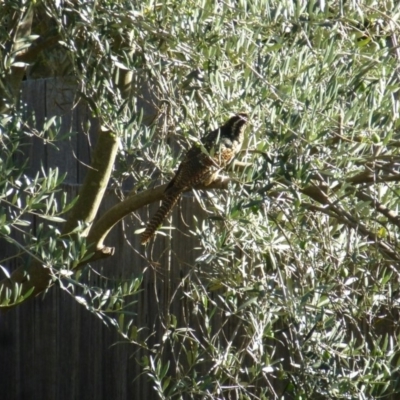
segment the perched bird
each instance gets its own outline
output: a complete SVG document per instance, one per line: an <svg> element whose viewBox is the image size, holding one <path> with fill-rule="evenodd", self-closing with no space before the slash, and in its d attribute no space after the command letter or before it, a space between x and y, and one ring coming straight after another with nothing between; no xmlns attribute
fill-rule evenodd
<svg viewBox="0 0 400 400"><path fill-rule="evenodd" d="M244 113L239 113L232 117L222 126L204 136L201 140L201 144L196 144L189 149L179 167L175 175L166 188L164 192L162 203L160 207L150 221L141 236L141 243L144 244L148 242L154 234L157 229L175 205L183 192L192 187L199 185L210 185L216 178L219 171L228 165L239 151L243 140L245 127L248 119L248 115Z"/></svg>

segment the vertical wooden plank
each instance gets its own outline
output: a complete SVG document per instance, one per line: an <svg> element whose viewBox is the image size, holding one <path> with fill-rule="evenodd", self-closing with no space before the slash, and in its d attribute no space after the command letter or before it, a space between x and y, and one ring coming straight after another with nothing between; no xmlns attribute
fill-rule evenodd
<svg viewBox="0 0 400 400"><path fill-rule="evenodd" d="M170 305L171 313L175 315L178 321L179 327L189 327L193 329L198 329L197 317L193 317L188 300L184 294L184 288L181 283L194 266L196 255L193 249L199 245L198 240L188 232L194 229L194 225L193 214L199 219L204 212L198 205L196 200L191 192L188 192L183 195L181 200L173 214L173 225L176 229L173 231L172 246L172 250L173 257L171 274L169 280L175 297ZM187 359L184 352L179 352L179 344L173 351L181 356L178 361L184 368L187 364Z"/></svg>
<svg viewBox="0 0 400 400"><path fill-rule="evenodd" d="M57 356L58 360L57 377L57 390L56 399L73 400L80 397L77 389L77 385L79 370L80 355L79 354L79 337L80 333L79 314L78 310L80 306L66 293L59 289L57 295L59 296L58 319L56 341L57 339Z"/></svg>
<svg viewBox="0 0 400 400"><path fill-rule="evenodd" d="M57 291L51 289L45 297L34 302L34 317L32 321L34 336L34 362L33 366L26 366L27 370L26 373L32 375L32 371L35 378L34 385L38 398L48 399L55 398L56 394L57 374L58 368L54 366L58 366L57 351Z"/></svg>
<svg viewBox="0 0 400 400"><path fill-rule="evenodd" d="M58 361L57 366L57 399L73 400L79 398L78 383L80 356L79 340L81 328L79 319L82 306L77 303L72 297L61 289L57 287L52 289L57 291L58 302L57 315L58 317L56 339L57 345L56 349ZM64 185L64 192L66 192L69 200L77 195L79 188L75 186Z"/></svg>
<svg viewBox="0 0 400 400"><path fill-rule="evenodd" d="M83 183L89 166L91 162L91 153L97 141L97 134L99 127L99 123L98 119L91 117L88 106L82 102L80 102L75 108L73 112L73 125L74 129L77 133L76 154L77 160L77 178L76 183Z"/></svg>
<svg viewBox="0 0 400 400"><path fill-rule="evenodd" d="M26 118L29 118L30 124L38 133L42 131L46 115L45 97L46 87L46 80L42 79L37 80L32 80L24 81L22 87L22 93L21 100L25 105L25 114ZM28 175L35 176L37 172L41 170L41 166L47 169L46 147L43 143L43 139L37 136L37 132L29 132L31 135L30 139L27 139L27 150L23 149L24 153L29 157L29 164Z"/></svg>
<svg viewBox="0 0 400 400"><path fill-rule="evenodd" d="M48 168L53 168L58 167L60 174L68 173L64 182L73 183L77 183L77 162L76 158L77 146L77 136L73 129L72 118L72 110L75 91L70 82L62 79L47 80L46 91L46 116L48 119L54 116L61 116L61 124L59 134L54 143L47 146L47 164ZM70 133L74 134L67 140L63 139L62 136Z"/></svg>
<svg viewBox="0 0 400 400"><path fill-rule="evenodd" d="M14 383L21 373L21 359L19 349L20 349L18 341L21 329L20 328L20 320L19 311L13 310L5 315L0 315L0 360L4 361L0 363L0 393L7 393L7 396L11 399L19 399L20 391L18 387ZM0 253L2 256L6 254L7 248L6 244L2 241L0 243ZM14 260L3 266L13 269Z"/></svg>

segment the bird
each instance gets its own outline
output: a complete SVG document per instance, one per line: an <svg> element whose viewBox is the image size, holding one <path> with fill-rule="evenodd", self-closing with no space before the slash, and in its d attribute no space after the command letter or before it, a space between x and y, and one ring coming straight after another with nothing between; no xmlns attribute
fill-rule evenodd
<svg viewBox="0 0 400 400"><path fill-rule="evenodd" d="M175 175L169 183L164 191L161 205L154 215L149 221L145 230L141 236L141 244L146 244L153 236L158 228L176 204L183 192L193 187L200 185L208 186L217 178L219 171L226 167L233 159L240 149L243 141L245 128L248 120L248 115L245 113L237 113L218 128L210 132L200 139L200 143L196 143L189 149L181 162Z"/></svg>

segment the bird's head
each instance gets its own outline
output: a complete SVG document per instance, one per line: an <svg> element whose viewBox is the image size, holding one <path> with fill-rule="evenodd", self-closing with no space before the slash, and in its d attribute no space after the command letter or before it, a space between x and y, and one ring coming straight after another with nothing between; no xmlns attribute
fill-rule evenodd
<svg viewBox="0 0 400 400"><path fill-rule="evenodd" d="M232 137L232 139L237 140L240 142L243 140L243 136L246 125L248 121L248 114L244 113L238 113L232 117L224 124L223 128L228 135Z"/></svg>

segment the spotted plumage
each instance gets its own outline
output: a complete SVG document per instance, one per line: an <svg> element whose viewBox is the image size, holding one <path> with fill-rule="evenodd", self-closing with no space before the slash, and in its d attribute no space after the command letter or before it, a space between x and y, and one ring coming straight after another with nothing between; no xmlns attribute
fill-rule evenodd
<svg viewBox="0 0 400 400"><path fill-rule="evenodd" d="M240 149L243 140L245 127L248 118L247 114L239 113L232 117L222 126L204 136L201 140L201 144L196 144L189 149L179 167L175 175L166 188L163 197L162 204L148 224L146 229L141 236L141 243L144 244L150 240L159 226L172 209L184 191L192 187L199 185L209 185L216 179L218 172L229 164Z"/></svg>

